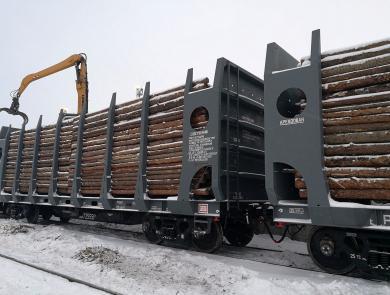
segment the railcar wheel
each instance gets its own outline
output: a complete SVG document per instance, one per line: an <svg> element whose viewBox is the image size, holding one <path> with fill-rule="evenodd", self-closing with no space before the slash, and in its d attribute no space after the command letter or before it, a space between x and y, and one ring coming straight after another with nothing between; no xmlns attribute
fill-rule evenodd
<svg viewBox="0 0 390 295"><path fill-rule="evenodd" d="M69 223L69 222L71 218L67 216L61 216L60 219L61 222L64 223Z"/></svg>
<svg viewBox="0 0 390 295"><path fill-rule="evenodd" d="M9 204L11 205L8 205L5 212L6 212L6 217L11 219L15 219L16 220L21 219L25 217L25 209L27 209L23 206L14 204Z"/></svg>
<svg viewBox="0 0 390 295"><path fill-rule="evenodd" d="M10 219L11 217L11 207L9 205L5 205L3 212L4 212L5 218Z"/></svg>
<svg viewBox="0 0 390 295"><path fill-rule="evenodd" d="M36 206L33 205L25 207L24 214L26 218L29 223L35 224L38 222L39 216L39 208Z"/></svg>
<svg viewBox="0 0 390 295"><path fill-rule="evenodd" d="M157 228L155 223L155 219L153 216L149 215L147 215L144 219L142 225L142 229L146 238L150 243L156 244L160 244L164 241L163 240L157 233Z"/></svg>
<svg viewBox="0 0 390 295"><path fill-rule="evenodd" d="M203 252L211 253L215 251L221 247L223 240L223 233L222 228L220 223L212 222L211 223L210 233L204 235L198 236L193 235L193 237L192 241L195 248L200 251Z"/></svg>
<svg viewBox="0 0 390 295"><path fill-rule="evenodd" d="M41 213L42 219L45 221L50 221L51 217L52 217L52 213L49 211L45 211Z"/></svg>
<svg viewBox="0 0 390 295"><path fill-rule="evenodd" d="M312 259L318 267L329 273L336 274L347 274L355 269L355 265L350 258L350 250L345 241L345 234L340 230L330 228L318 227L313 227L309 234L308 241L308 251Z"/></svg>
<svg viewBox="0 0 390 295"><path fill-rule="evenodd" d="M239 247L243 247L250 243L254 235L254 232L252 227L248 224L241 221L237 221L235 222L228 222L226 230L224 231L224 235L228 241L231 245Z"/></svg>

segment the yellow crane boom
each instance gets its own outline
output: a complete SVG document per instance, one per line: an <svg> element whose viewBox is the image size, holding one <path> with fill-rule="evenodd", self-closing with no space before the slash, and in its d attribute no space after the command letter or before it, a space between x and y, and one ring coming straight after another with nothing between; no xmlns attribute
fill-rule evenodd
<svg viewBox="0 0 390 295"><path fill-rule="evenodd" d="M76 88L78 95L78 113L81 112L85 104L88 110L88 90L87 67L87 59L85 54L81 53L82 54L74 54L62 61L38 72L30 74L24 77L21 83L19 88L11 93L12 103L10 108L0 108L0 112L5 111L13 115L18 115L22 116L24 120L25 125L28 121L28 116L24 113L19 111L19 99L21 95L29 85L32 82L48 76L61 71L75 65L76 73Z"/></svg>

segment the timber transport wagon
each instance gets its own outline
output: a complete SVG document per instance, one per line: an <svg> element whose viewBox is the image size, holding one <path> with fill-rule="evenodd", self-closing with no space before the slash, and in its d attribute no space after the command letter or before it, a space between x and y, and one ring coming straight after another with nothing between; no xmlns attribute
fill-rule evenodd
<svg viewBox="0 0 390 295"><path fill-rule="evenodd" d="M35 221L39 215L49 218L53 214L66 221L70 218L81 218L128 223L144 223L144 230L151 241L158 242L164 239L187 238L189 233L198 240L197 247L211 252L222 243L222 231L219 220L229 220L229 211L244 212L234 219L246 225L245 214L249 203L266 201L264 169L264 151L263 106L264 90L263 81L222 57L217 62L213 86L208 85L208 78L193 80L192 68L188 71L185 85L155 94L150 94L150 83L146 84L143 98L117 105L115 92L108 108L94 113L86 113L86 109L79 115L60 113L56 124L43 126L41 117L35 129L27 130L25 125L20 129L2 128L0 143L1 159L0 166L1 202L15 214L25 214L29 220ZM215 236L211 243L204 237L211 233ZM249 230L247 244L254 234Z"/></svg>
<svg viewBox="0 0 390 295"><path fill-rule="evenodd" d="M319 30L312 32L311 55L298 61L275 43L268 44L265 74L265 150L266 186L269 199L274 208L273 215L274 221L313 226L308 241L308 249L313 259L321 268L333 273L348 273L357 268L390 273L390 197L389 151L389 114L387 109L390 101L390 82L388 53L390 41L385 40L334 52L321 53Z"/></svg>

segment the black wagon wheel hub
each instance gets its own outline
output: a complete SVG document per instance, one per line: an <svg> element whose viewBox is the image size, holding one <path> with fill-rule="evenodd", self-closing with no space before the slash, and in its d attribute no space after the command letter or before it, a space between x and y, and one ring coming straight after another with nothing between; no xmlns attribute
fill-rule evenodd
<svg viewBox="0 0 390 295"><path fill-rule="evenodd" d="M327 257L332 257L335 253L335 244L333 240L329 238L325 238L320 241L320 250L321 254L322 254Z"/></svg>
<svg viewBox="0 0 390 295"><path fill-rule="evenodd" d="M355 266L354 262L350 259L351 250L346 242L345 232L329 228L322 228L314 227L310 234L308 241L308 250L314 262L322 269L330 273L339 274L346 274L354 270Z"/></svg>
<svg viewBox="0 0 390 295"><path fill-rule="evenodd" d="M225 231L224 229L224 235L228 241L231 245L239 247L243 247L250 243L254 235L254 231L250 225L243 221L232 221L227 224Z"/></svg>

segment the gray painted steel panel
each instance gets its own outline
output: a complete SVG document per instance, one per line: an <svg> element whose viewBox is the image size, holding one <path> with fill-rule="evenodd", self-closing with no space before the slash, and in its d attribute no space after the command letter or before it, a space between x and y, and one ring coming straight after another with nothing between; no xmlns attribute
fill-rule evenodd
<svg viewBox="0 0 390 295"><path fill-rule="evenodd" d="M331 199L324 171L322 110L321 73L321 59L320 30L312 31L310 65L298 66L298 61L275 43L268 44L265 72L265 147L266 187L269 198L274 207L274 220L295 223L302 223L325 226L330 226L379 229L384 230L390 230L390 206L370 206L353 203L339 202ZM301 90L305 93L307 102L304 111L292 118L287 118L281 115L277 106L279 96L285 91L292 88L296 88ZM307 186L308 194L307 202L304 200L300 200L294 185L294 179L287 177L283 170L287 168L297 169L302 175ZM295 100L292 96L289 100Z"/></svg>

